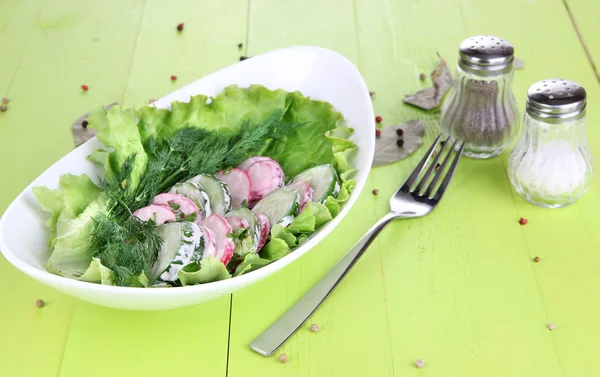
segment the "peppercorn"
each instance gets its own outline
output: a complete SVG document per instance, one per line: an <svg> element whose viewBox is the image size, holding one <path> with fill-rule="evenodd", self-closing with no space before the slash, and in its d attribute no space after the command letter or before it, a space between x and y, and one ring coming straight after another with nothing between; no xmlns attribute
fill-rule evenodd
<svg viewBox="0 0 600 377"><path fill-rule="evenodd" d="M243 46L243 43L238 43L238 47L240 50Z"/></svg>
<svg viewBox="0 0 600 377"><path fill-rule="evenodd" d="M439 170L441 168L441 164L439 163L437 163L435 167L436 170Z"/></svg>
<svg viewBox="0 0 600 377"><path fill-rule="evenodd" d="M245 60L249 58L245 56L244 56L240 56L240 61L244 61Z"/></svg>
<svg viewBox="0 0 600 377"><path fill-rule="evenodd" d="M376 133L376 137L380 137L381 135L381 130L377 129L376 128L375 135Z"/></svg>
<svg viewBox="0 0 600 377"><path fill-rule="evenodd" d="M416 359L415 366L418 368L423 368L424 366L424 361L422 359L418 359L417 361Z"/></svg>
<svg viewBox="0 0 600 377"><path fill-rule="evenodd" d="M177 80L177 76L175 75L171 75L170 77L171 81L176 81Z"/></svg>
<svg viewBox="0 0 600 377"><path fill-rule="evenodd" d="M88 91L89 87L86 85L81 85L81 89L86 92Z"/></svg>
<svg viewBox="0 0 600 377"><path fill-rule="evenodd" d="M311 324L310 329L313 332L318 332L319 330L319 326L316 324Z"/></svg>
<svg viewBox="0 0 600 377"><path fill-rule="evenodd" d="M8 104L9 103L9 99L6 97L5 96L2 100L3 105L4 104Z"/></svg>
<svg viewBox="0 0 600 377"><path fill-rule="evenodd" d="M376 116L375 120L377 123L381 123L382 119L382 117L380 116Z"/></svg>
<svg viewBox="0 0 600 377"><path fill-rule="evenodd" d="M36 302L36 306L39 308L42 308L45 304L44 300L40 299L39 298Z"/></svg>
<svg viewBox="0 0 600 377"><path fill-rule="evenodd" d="M182 22L183 23L179 23L177 26L177 30L181 32L182 31L184 27L184 23Z"/></svg>
<svg viewBox="0 0 600 377"><path fill-rule="evenodd" d="M379 190L377 189L375 189L371 192L373 192L373 195L377 196L379 194Z"/></svg>
<svg viewBox="0 0 600 377"><path fill-rule="evenodd" d="M526 225L528 221L528 220L522 217L519 220L519 224L522 225Z"/></svg>
<svg viewBox="0 0 600 377"><path fill-rule="evenodd" d="M550 323L548 326L548 329L552 331L556 330L557 327L556 326L554 323Z"/></svg>
<svg viewBox="0 0 600 377"><path fill-rule="evenodd" d="M83 128L87 128L88 124L89 124L87 120L83 120L82 122L82 126Z"/></svg>
<svg viewBox="0 0 600 377"><path fill-rule="evenodd" d="M6 112L7 110L7 106L5 105L0 105L0 112Z"/></svg>
<svg viewBox="0 0 600 377"><path fill-rule="evenodd" d="M376 94L374 91L369 91L369 93L370 97L371 97Z"/></svg>
<svg viewBox="0 0 600 377"><path fill-rule="evenodd" d="M396 143L398 147L402 147L404 144L404 140L402 139L398 139Z"/></svg>
<svg viewBox="0 0 600 377"><path fill-rule="evenodd" d="M403 130L400 128L399 127L396 131L397 135L399 136L403 136Z"/></svg>
<svg viewBox="0 0 600 377"><path fill-rule="evenodd" d="M540 261L540 257L539 256L535 256L537 257L533 258L533 260L536 264L537 263Z"/></svg>
<svg viewBox="0 0 600 377"><path fill-rule="evenodd" d="M279 361L282 363L286 363L288 361L288 357L285 353L281 353L279 357Z"/></svg>
<svg viewBox="0 0 600 377"><path fill-rule="evenodd" d="M426 75L423 73L421 73L419 77L421 81L425 80L426 79Z"/></svg>

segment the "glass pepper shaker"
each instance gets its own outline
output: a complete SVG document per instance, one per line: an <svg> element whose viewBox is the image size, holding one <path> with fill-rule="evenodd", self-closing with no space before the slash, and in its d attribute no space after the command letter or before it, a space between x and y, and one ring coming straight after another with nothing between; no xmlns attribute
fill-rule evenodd
<svg viewBox="0 0 600 377"><path fill-rule="evenodd" d="M518 193L529 202L542 207L557 208L573 203L587 191L593 175L593 157L586 139L587 120L585 111L586 107L586 90L577 83L562 79L547 79L535 83L528 89L526 108L524 119L524 132L516 144L510 155L507 169L510 180Z"/></svg>
<svg viewBox="0 0 600 377"><path fill-rule="evenodd" d="M440 128L447 136L465 141L464 155L473 158L482 159L497 156L507 149L519 135L519 118L517 105L512 90L514 48L510 43L501 38L493 36L473 36L461 42L459 50L459 58L454 81L454 87L441 111Z"/></svg>

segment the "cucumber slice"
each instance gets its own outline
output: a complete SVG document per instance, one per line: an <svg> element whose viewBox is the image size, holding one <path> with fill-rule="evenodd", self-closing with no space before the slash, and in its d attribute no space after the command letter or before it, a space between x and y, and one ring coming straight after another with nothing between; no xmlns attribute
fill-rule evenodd
<svg viewBox="0 0 600 377"><path fill-rule="evenodd" d="M155 281L160 278L161 281L175 281L177 278L177 272L192 260L194 256L198 254L203 245L203 234L199 227L195 224L190 222L179 222L177 223L167 223L157 228L157 232L163 241L162 247L157 259L150 272L149 281Z"/></svg>
<svg viewBox="0 0 600 377"><path fill-rule="evenodd" d="M291 183L295 183L299 181L304 181L308 182L314 191L313 196L313 202L323 203L330 195L336 197L340 188L335 168L331 164L326 165L321 165L308 169L294 177Z"/></svg>
<svg viewBox="0 0 600 377"><path fill-rule="evenodd" d="M294 188L286 187L282 187L270 193L258 202L252 209L253 212L265 215L269 220L271 227L281 222L289 225L297 211L300 203L300 197L298 193Z"/></svg>
<svg viewBox="0 0 600 377"><path fill-rule="evenodd" d="M249 225L249 231L254 241L255 245L259 245L260 237L260 225L258 220L256 216L252 211L247 208L243 207L239 207L234 209L226 214L225 213L225 217L238 217L247 221Z"/></svg>
<svg viewBox="0 0 600 377"><path fill-rule="evenodd" d="M213 176L201 174L191 178L188 182L198 185L208 196L210 202L211 214L223 215L231 209L231 196L228 188L226 184Z"/></svg>
<svg viewBox="0 0 600 377"><path fill-rule="evenodd" d="M211 215L210 202L208 195L196 184L189 182L182 182L173 186L169 192L169 193L178 194L185 196L194 202L202 213L204 217Z"/></svg>

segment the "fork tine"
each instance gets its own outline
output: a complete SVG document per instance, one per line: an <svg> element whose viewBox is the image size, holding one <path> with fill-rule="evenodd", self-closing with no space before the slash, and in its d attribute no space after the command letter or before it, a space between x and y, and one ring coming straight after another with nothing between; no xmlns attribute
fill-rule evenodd
<svg viewBox="0 0 600 377"><path fill-rule="evenodd" d="M410 187L414 184L421 173L424 167L427 163L431 157L437 146L443 134L439 134L430 148L422 159L419 163L415 168L412 173L407 179L403 185L402 190L410 191Z"/></svg>
<svg viewBox="0 0 600 377"><path fill-rule="evenodd" d="M449 163L452 156L452 152L454 151L457 144L458 144L459 140L457 139L452 145L442 164L441 168L440 168L427 188L425 195L426 197L431 198L433 197L435 192L433 191L441 178L444 171Z"/></svg>
<svg viewBox="0 0 600 377"><path fill-rule="evenodd" d="M426 184L432 172L440 159L445 152L449 144L450 138L449 136L445 141L442 142L443 144L442 148L439 153L437 153L433 161L430 165L418 184L414 191L417 194L421 192L423 188Z"/></svg>
<svg viewBox="0 0 600 377"><path fill-rule="evenodd" d="M427 190L426 196L431 199L435 196L437 200L441 199L453 176L461 156L465 147L465 142L463 141L460 145L460 147L454 158L450 167L438 189L434 192L433 190L435 186L440 179L444 170L446 170L446 166L450 161L451 156L452 158L452 153L455 149L456 146L460 140L456 140L452 145L452 147L448 153L442 167Z"/></svg>
<svg viewBox="0 0 600 377"><path fill-rule="evenodd" d="M448 172L444 178L436 194L439 200L441 199L451 180L456 170L458 164L463 152L465 146L465 142L463 141L457 154Z"/></svg>

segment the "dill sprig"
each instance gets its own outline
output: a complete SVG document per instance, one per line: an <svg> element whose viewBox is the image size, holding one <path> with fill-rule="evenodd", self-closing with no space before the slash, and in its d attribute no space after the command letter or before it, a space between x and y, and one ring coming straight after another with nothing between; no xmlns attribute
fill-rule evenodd
<svg viewBox="0 0 600 377"><path fill-rule="evenodd" d="M143 272L148 275L149 269L154 263L162 246L162 240L155 231L155 225L153 221L144 222L136 217L131 217L122 222L103 214L98 214L93 218L94 226L91 248L92 255L100 260L104 266L114 271L115 285L131 285L130 278L138 276Z"/></svg>

